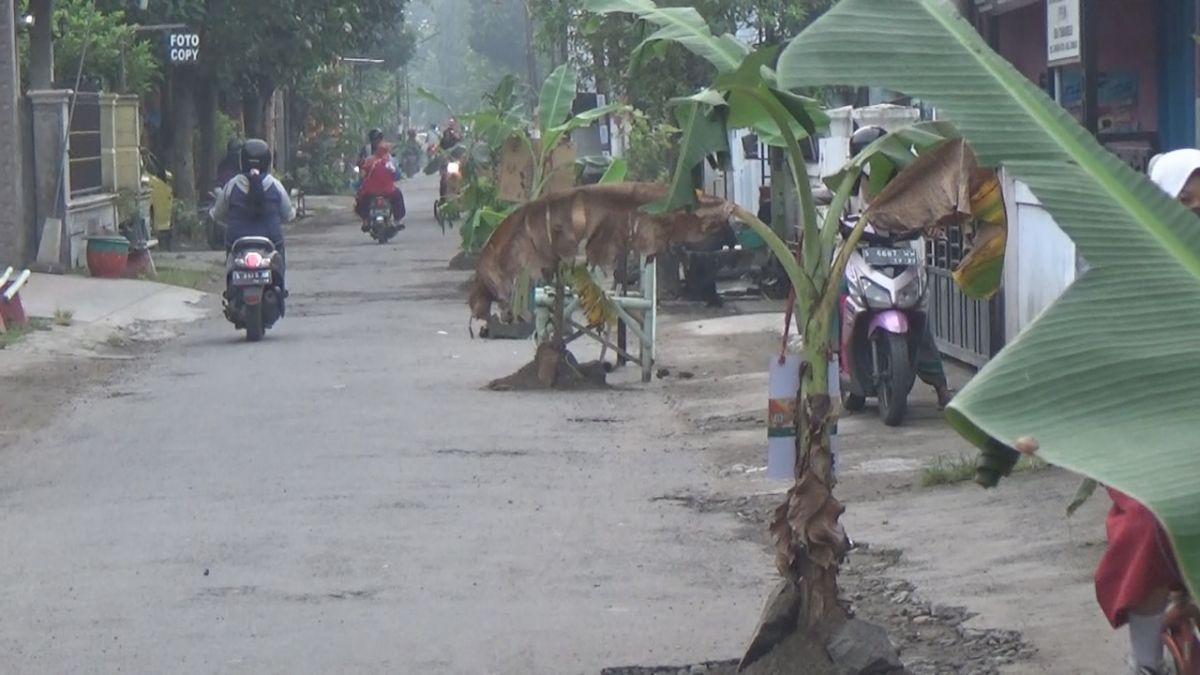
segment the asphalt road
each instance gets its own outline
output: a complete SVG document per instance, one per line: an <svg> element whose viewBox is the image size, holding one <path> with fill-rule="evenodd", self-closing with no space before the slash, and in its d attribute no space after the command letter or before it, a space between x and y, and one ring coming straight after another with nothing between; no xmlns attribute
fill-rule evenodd
<svg viewBox="0 0 1200 675"><path fill-rule="evenodd" d="M471 340L460 283L466 275L445 270L458 236L443 237L430 216L435 183L427 178L409 191L409 229L385 247L372 243L345 214L308 220L289 238L290 314L260 344L248 344L218 315L196 324L127 374L65 407L56 422L0 455L0 533L6 549L0 569L0 671L16 673L597 673L605 666L693 662L737 656L756 619L772 573L764 551L738 537L732 517L697 512L660 497L702 488L708 478L696 435L666 407L659 390L638 384L609 392L554 394L484 392L483 383L513 371L531 357L532 343Z"/></svg>

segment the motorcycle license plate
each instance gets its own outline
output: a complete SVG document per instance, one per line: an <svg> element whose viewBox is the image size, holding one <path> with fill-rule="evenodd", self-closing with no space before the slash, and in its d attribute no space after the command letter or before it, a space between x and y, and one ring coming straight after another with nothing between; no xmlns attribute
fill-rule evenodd
<svg viewBox="0 0 1200 675"><path fill-rule="evenodd" d="M272 274L271 270L234 270L232 273L232 281L235 286L252 285L262 285L271 283Z"/></svg>
<svg viewBox="0 0 1200 675"><path fill-rule="evenodd" d="M866 249L864 256L866 263L873 266L912 266L919 265L921 261L919 253L911 247L894 248L882 247L871 247Z"/></svg>

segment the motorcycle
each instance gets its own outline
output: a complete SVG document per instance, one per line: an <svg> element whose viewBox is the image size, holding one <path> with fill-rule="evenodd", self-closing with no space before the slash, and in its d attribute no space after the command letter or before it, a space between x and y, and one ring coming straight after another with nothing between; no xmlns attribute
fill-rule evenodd
<svg viewBox="0 0 1200 675"><path fill-rule="evenodd" d="M256 342L262 339L266 330L272 327L280 317L280 304L282 297L282 260L271 240L265 237L252 236L237 239L233 244L227 259L227 285L224 308L226 318L239 330L245 329L247 341Z"/></svg>
<svg viewBox="0 0 1200 675"><path fill-rule="evenodd" d="M380 195L371 197L371 205L368 218L362 225L363 231L369 233L374 240L381 244L385 244L404 227L395 223L391 203L388 197Z"/></svg>
<svg viewBox="0 0 1200 675"><path fill-rule="evenodd" d="M452 156L442 167L439 193L439 197L434 206L434 215L442 230L442 234L446 233L447 227L454 228L454 219L450 210L446 208L449 202L458 195L463 180L462 165L462 160L454 155L460 154L452 151Z"/></svg>
<svg viewBox="0 0 1200 675"><path fill-rule="evenodd" d="M841 313L840 354L845 408L852 411L862 410L868 397L876 397L883 422L889 426L899 426L907 413L907 399L915 383L917 349L927 317L926 294L928 279L922 254L912 245L918 235L898 236L876 233L869 225L851 255L844 274L849 296L844 299ZM843 240L856 225L858 216L844 218L841 225Z"/></svg>

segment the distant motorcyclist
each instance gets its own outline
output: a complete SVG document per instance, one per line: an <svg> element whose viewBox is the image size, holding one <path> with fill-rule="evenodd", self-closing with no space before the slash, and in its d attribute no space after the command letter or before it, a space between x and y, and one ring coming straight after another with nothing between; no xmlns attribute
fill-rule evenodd
<svg viewBox="0 0 1200 675"><path fill-rule="evenodd" d="M409 177L415 176L421 167L421 161L424 154L424 149L418 137L416 129L409 129L403 146L400 152L400 161L406 175Z"/></svg>
<svg viewBox="0 0 1200 675"><path fill-rule="evenodd" d="M218 188L223 188L231 180L241 172L241 153L243 145L243 141L239 138L233 138L228 141L225 155L220 162L218 166L216 179Z"/></svg>
<svg viewBox="0 0 1200 675"><path fill-rule="evenodd" d="M402 221L406 213L404 199L401 191L396 185L397 169L392 159L390 144L384 142L377 147L374 155L365 164L362 183L356 198L356 213L364 220L370 216L370 205L373 198L381 196L388 198L392 207L393 217L399 228L403 228Z"/></svg>
<svg viewBox="0 0 1200 675"><path fill-rule="evenodd" d="M442 150L447 151L457 145L462 139L461 131L456 120L452 118L448 123L445 131L440 140L440 146Z"/></svg>
<svg viewBox="0 0 1200 675"><path fill-rule="evenodd" d="M368 137L369 144L362 147L359 152L357 166L365 172L365 165L375 154L379 146L384 140L384 133L378 128L369 130Z"/></svg>
<svg viewBox="0 0 1200 675"><path fill-rule="evenodd" d="M272 155L269 145L261 139L248 139L240 150L241 171L221 190L210 214L216 221L226 223L225 247L228 253L235 241L243 237L258 236L269 238L276 248L280 261L280 284L281 296L279 300L280 317L284 315L284 300L287 296L284 283L286 260L282 224L295 218L296 213L285 187L269 173Z"/></svg>

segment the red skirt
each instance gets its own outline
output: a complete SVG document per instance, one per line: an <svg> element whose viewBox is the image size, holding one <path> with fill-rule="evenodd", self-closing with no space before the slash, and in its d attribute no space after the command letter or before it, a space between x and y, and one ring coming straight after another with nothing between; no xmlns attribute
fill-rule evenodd
<svg viewBox="0 0 1200 675"><path fill-rule="evenodd" d="M1113 502L1106 523L1108 545L1095 574L1095 585L1098 602L1113 627L1118 628L1127 622L1128 612L1159 589L1182 590L1183 586L1169 539L1153 513L1134 499L1111 488L1106 488Z"/></svg>

